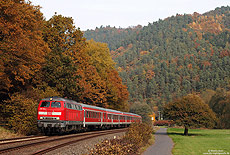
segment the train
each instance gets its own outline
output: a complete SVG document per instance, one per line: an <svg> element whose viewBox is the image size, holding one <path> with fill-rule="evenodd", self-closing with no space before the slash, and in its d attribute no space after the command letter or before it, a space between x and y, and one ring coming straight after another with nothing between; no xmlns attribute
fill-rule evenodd
<svg viewBox="0 0 230 155"><path fill-rule="evenodd" d="M49 97L40 100L37 111L37 125L40 132L45 134L60 133L64 133L74 131L80 131L92 129L102 129L117 128L128 127L131 123L138 122L142 122L142 117L139 115L133 113L123 112L115 110L89 105L77 102L66 98L58 97Z"/></svg>

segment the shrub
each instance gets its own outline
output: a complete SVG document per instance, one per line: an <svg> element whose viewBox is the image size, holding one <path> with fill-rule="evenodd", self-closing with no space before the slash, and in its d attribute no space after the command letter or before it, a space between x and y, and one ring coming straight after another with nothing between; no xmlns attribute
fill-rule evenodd
<svg viewBox="0 0 230 155"><path fill-rule="evenodd" d="M173 123L171 121L165 120L158 120L160 121L155 121L154 124L154 126L171 126Z"/></svg>
<svg viewBox="0 0 230 155"><path fill-rule="evenodd" d="M8 119L7 117L9 127L13 130L18 133L27 135L32 134L37 132L36 121L37 123L36 116L36 110L37 104L34 100L27 98L24 96L20 94L17 93L12 96L11 95L11 100L6 101L6 111L9 115Z"/></svg>
<svg viewBox="0 0 230 155"><path fill-rule="evenodd" d="M146 145L151 137L151 135L153 132L153 131L152 127L144 123L135 123L134 125L133 123L125 134L125 136L120 139L105 140L99 144L95 145L95 148L91 150L91 153L89 154L99 154L108 155L117 154L121 155L132 154L139 154L138 151L142 146Z"/></svg>
<svg viewBox="0 0 230 155"><path fill-rule="evenodd" d="M136 154L136 150L134 146L134 144L129 143L123 139L114 139L110 140L105 140L99 144L95 145L95 147L91 152L90 154L94 155L97 154L102 155L100 154L107 155L112 155L116 154L119 155L132 154Z"/></svg>
<svg viewBox="0 0 230 155"><path fill-rule="evenodd" d="M44 87L44 91L43 89L34 88L32 89L28 89L27 91L19 93L15 93L10 96L10 99L3 102L3 105L1 105L3 113L5 120L7 123L9 128L17 133L25 135L35 134L38 132L37 127L37 111L38 101L43 98L54 95L59 95L57 92L49 87Z"/></svg>

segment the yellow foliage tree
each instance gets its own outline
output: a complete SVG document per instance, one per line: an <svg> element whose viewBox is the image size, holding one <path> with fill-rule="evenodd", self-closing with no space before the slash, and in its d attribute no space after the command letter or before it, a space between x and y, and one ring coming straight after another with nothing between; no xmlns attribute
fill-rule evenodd
<svg viewBox="0 0 230 155"><path fill-rule="evenodd" d="M127 101L128 99L128 93L127 88L126 86L122 84L122 81L118 73L115 68L115 64L111 57L107 44L103 43L96 42L93 40L89 40L91 41L87 41L86 54L88 55L89 59L89 63L95 67L102 81L104 81L104 85L103 88L105 88L106 93L105 95L107 103L109 108L111 108L119 110L123 110L127 111L128 109Z"/></svg>

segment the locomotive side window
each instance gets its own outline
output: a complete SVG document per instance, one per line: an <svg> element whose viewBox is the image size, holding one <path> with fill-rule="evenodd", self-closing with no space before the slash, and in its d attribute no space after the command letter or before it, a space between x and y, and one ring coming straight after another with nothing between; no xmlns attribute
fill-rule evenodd
<svg viewBox="0 0 230 155"><path fill-rule="evenodd" d="M47 101L43 101L40 106L41 107L49 107L50 106L50 102Z"/></svg>
<svg viewBox="0 0 230 155"><path fill-rule="evenodd" d="M73 108L72 107L70 103L67 103L67 108L69 109Z"/></svg>
<svg viewBox="0 0 230 155"><path fill-rule="evenodd" d="M60 108L61 107L61 103L59 102L52 102L51 105L51 107L56 108Z"/></svg>
<svg viewBox="0 0 230 155"><path fill-rule="evenodd" d="M77 106L77 110L82 110L81 106L79 105L75 105Z"/></svg>

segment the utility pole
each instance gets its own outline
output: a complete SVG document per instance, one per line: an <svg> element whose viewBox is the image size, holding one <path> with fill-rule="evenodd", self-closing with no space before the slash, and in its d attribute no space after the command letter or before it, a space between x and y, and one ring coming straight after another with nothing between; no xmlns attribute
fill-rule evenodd
<svg viewBox="0 0 230 155"><path fill-rule="evenodd" d="M158 120L161 120L161 111L158 111L159 115L158 116Z"/></svg>

